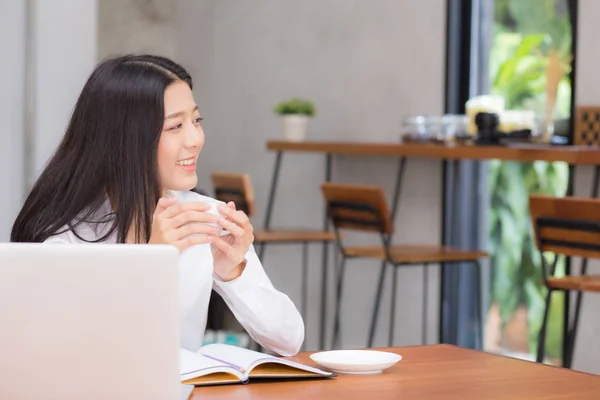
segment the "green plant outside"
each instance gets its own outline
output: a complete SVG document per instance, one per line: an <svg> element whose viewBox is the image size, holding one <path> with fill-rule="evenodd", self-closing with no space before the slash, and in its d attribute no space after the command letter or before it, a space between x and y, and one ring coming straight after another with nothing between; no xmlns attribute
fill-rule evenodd
<svg viewBox="0 0 600 400"><path fill-rule="evenodd" d="M520 305L526 305L528 318L528 345L530 353L535 353L543 315L546 290L541 282L542 278L541 258L536 246L528 206L528 199L530 194L544 194L554 196L565 196L568 183L568 165L559 162L551 163L544 162L526 163L491 161L490 168L491 207L489 225L489 239L492 269L491 301L498 304L503 328ZM557 3L563 0L496 0L496 10L493 45L490 57L490 73L493 93L504 96L507 109L530 109L543 116L545 104L545 70L547 63L545 56L550 48L558 49L560 55L565 59L571 54L571 29L567 13L557 14ZM556 293L552 295L546 350L547 356L557 359L561 358L563 294ZM554 118L569 118L570 112L571 84L567 76L560 82ZM564 274L565 260L559 259L557 274ZM553 255L545 254L547 261L553 259Z"/></svg>
<svg viewBox="0 0 600 400"><path fill-rule="evenodd" d="M279 102L274 108L274 112L280 115L291 115L289 114L301 115L314 116L316 112L313 102L304 99L298 98L293 98L286 101Z"/></svg>
<svg viewBox="0 0 600 400"><path fill-rule="evenodd" d="M568 181L568 167L563 163L553 163L539 162L531 163L503 162L495 160L490 163L491 207L489 225L490 250L492 267L492 283L491 298L499 304L502 326L506 324L520 305L525 304L528 312L529 351L534 353L537 345L537 335L540 328L544 309L545 287L541 284L542 278L541 258L536 246L528 208L528 199L530 194L543 194L561 197L566 192ZM546 347L549 357L559 358L561 349L562 319L563 304L561 293L555 293L552 298ZM564 259L560 259L557 268L557 274L564 273ZM551 262L553 255L545 254L546 259Z"/></svg>

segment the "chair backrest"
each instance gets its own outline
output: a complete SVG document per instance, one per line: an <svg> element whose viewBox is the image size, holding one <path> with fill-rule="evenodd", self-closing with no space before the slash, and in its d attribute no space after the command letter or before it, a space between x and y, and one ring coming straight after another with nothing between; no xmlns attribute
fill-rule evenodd
<svg viewBox="0 0 600 400"><path fill-rule="evenodd" d="M329 216L334 226L338 229L346 229L385 233L389 235L393 235L393 226L386 199L382 188L378 186L340 184L330 182L322 184L322 190L327 206L329 212Z"/></svg>
<svg viewBox="0 0 600 400"><path fill-rule="evenodd" d="M600 200L567 197L561 198L533 195L530 199L530 210L538 248L542 251L548 251L569 256L576 256L594 258L600 258Z"/></svg>
<svg viewBox="0 0 600 400"><path fill-rule="evenodd" d="M600 106L579 106L576 111L576 115L574 137L574 145L596 146L600 146Z"/></svg>
<svg viewBox="0 0 600 400"><path fill-rule="evenodd" d="M227 202L231 201L236 204L236 208L245 212L248 216L252 216L255 211L254 194L249 175L245 174L221 172L213 172L211 176L213 187L215 191L215 198L221 201Z"/></svg>

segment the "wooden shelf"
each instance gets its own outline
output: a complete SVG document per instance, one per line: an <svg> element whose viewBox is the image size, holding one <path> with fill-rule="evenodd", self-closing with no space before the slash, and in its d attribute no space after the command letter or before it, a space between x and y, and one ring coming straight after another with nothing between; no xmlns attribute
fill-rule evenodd
<svg viewBox="0 0 600 400"><path fill-rule="evenodd" d="M267 150L276 151L323 153L339 155L404 157L414 157L433 158L454 160L458 159L487 160L496 159L508 161L530 162L537 161L562 161L574 165L600 165L600 147L574 146L550 146L525 144L521 145L501 146L445 145L427 144L407 144L392 142L308 142L269 141L267 145Z"/></svg>

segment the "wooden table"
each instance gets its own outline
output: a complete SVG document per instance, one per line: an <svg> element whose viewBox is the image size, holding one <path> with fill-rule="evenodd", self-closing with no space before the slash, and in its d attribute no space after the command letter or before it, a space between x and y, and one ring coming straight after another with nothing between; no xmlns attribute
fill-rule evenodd
<svg viewBox="0 0 600 400"><path fill-rule="evenodd" d="M313 141L298 142L282 141L268 141L267 150L277 152L265 218L265 228L269 229L283 152L316 153L326 155L324 181L330 181L332 176L332 159L333 155L356 156L387 157L397 158L399 163L391 206L392 219L396 214L406 158L431 158L443 161L443 170L446 171L446 165L448 161L452 162L452 168L455 176L451 178L452 184L445 186L445 172L442 183L443 203L450 199L456 204L455 193L447 193L445 189L457 186L457 179L458 164L463 160L477 160L481 161L495 159L507 161L528 162L541 161L554 162L559 161L568 163L570 166L595 165L591 197L598 197L600 178L600 148L580 146L553 146L529 144L518 144L507 146L451 145L390 142L335 142ZM321 284L321 298L325 300L327 289L327 242L324 243ZM322 299L320 321L320 335L319 348L325 349L326 305ZM565 296L565 321L569 318L569 296ZM442 209L442 232L445 232L445 207ZM565 322L563 336L567 337L568 324ZM563 344L563 355L567 350L567 340ZM328 230L328 222L324 221L324 229ZM567 265L566 273L570 273L570 269ZM440 312L440 322L443 317ZM442 244L449 244L444 242L442 237ZM580 313L577 307L576 314Z"/></svg>
<svg viewBox="0 0 600 400"><path fill-rule="evenodd" d="M196 388L191 399L246 399L289 399L342 399L346 400L359 399L415 399L472 400L495 399L499 400L576 399L598 399L600 395L600 376L591 375L461 348L449 345L434 345L432 346L402 347L387 350L403 355L403 359L395 366L378 375L363 376L351 375L341 375L332 379L303 381L269 382L254 381L246 385L213 386ZM306 352L292 359L315 366Z"/></svg>

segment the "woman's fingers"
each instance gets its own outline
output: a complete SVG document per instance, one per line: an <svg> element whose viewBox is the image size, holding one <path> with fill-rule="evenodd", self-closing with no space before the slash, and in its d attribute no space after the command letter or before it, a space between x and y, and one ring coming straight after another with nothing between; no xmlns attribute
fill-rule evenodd
<svg viewBox="0 0 600 400"><path fill-rule="evenodd" d="M229 204L226 206L219 204L217 208L220 213L224 216L230 221L242 227L245 227L251 223L247 215L243 211L235 210L235 208L231 208Z"/></svg>
<svg viewBox="0 0 600 400"><path fill-rule="evenodd" d="M215 246L225 254L227 258L233 261L236 261L236 259L238 251L231 245L221 238L219 237L213 237L212 242L214 246ZM245 255L242 255L242 259L243 257Z"/></svg>
<svg viewBox="0 0 600 400"><path fill-rule="evenodd" d="M218 220L218 224L220 225L232 235L237 237L241 237L245 235L246 231L245 229L239 226L234 223L227 220L228 219L220 218L222 219Z"/></svg>
<svg viewBox="0 0 600 400"><path fill-rule="evenodd" d="M176 204L177 200L176 198L164 198L164 197L159 199L157 206L155 210L154 215L156 217L160 215L169 208L175 204Z"/></svg>
<svg viewBox="0 0 600 400"><path fill-rule="evenodd" d="M200 235L196 236L188 236L185 238L176 241L171 244L178 248L180 252L188 248L193 246L202 244L211 243L215 237L208 235Z"/></svg>
<svg viewBox="0 0 600 400"><path fill-rule="evenodd" d="M212 236L219 234L220 228L206 224L202 223L189 223L176 229L176 239L179 240L184 238L187 236L195 234L214 235Z"/></svg>
<svg viewBox="0 0 600 400"><path fill-rule="evenodd" d="M174 230L188 223L218 223L219 217L209 213L205 212L198 211L192 210L188 210L182 212L174 217L167 220L169 224Z"/></svg>
<svg viewBox="0 0 600 400"><path fill-rule="evenodd" d="M208 211L211 207L209 204L201 202L189 202L185 203L180 203L166 209L161 215L164 218L170 219L175 217L178 215L187 211L204 212Z"/></svg>

